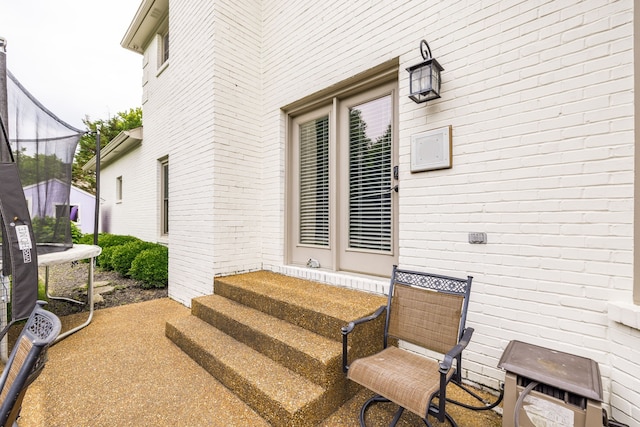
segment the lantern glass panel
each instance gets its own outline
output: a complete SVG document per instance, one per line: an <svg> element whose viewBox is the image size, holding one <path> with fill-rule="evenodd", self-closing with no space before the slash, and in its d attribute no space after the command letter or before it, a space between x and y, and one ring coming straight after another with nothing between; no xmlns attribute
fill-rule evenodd
<svg viewBox="0 0 640 427"><path fill-rule="evenodd" d="M425 93L432 89L432 83L431 79L432 77L431 68L431 64L426 64L412 71L412 82L411 93L416 95Z"/></svg>
<svg viewBox="0 0 640 427"><path fill-rule="evenodd" d="M422 63L407 69L410 74L410 98L417 103L425 102L434 99L440 98L440 83L441 85L440 73L443 69L435 59L430 59Z"/></svg>

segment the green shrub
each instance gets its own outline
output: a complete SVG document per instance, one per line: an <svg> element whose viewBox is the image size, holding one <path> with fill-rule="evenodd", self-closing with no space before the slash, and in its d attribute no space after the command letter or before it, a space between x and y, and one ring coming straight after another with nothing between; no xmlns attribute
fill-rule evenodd
<svg viewBox="0 0 640 427"><path fill-rule="evenodd" d="M129 242L136 241L141 241L139 238L128 235L117 235L105 233L98 233L98 246L102 247L102 252L96 259L97 265L107 270L114 270L110 260L114 249L107 249L110 248L114 248ZM94 241L94 235L90 233L84 235L79 239L78 243L81 244L93 245Z"/></svg>
<svg viewBox="0 0 640 427"><path fill-rule="evenodd" d="M92 233L89 233L85 234L79 239L77 243L79 244L83 244L92 245L93 243L93 235Z"/></svg>
<svg viewBox="0 0 640 427"><path fill-rule="evenodd" d="M66 233L60 222L55 220L57 218L48 216L42 217L37 216L32 219L32 224L33 232L38 243L47 243L54 242L54 237L61 239Z"/></svg>
<svg viewBox="0 0 640 427"><path fill-rule="evenodd" d="M115 249L116 249L120 246L110 246L103 248L101 254L96 258L96 262L98 266L106 270L113 270L114 268L111 262L112 255Z"/></svg>
<svg viewBox="0 0 640 427"><path fill-rule="evenodd" d="M66 227L66 222L58 218L46 216L48 217L36 217L32 218L32 226L34 234L38 243L44 243L59 242L64 239L68 230ZM81 232L74 222L69 221L70 232L74 243L76 243L76 238L79 238L82 234Z"/></svg>
<svg viewBox="0 0 640 427"><path fill-rule="evenodd" d="M49 300L46 290L45 282L39 279L38 282L38 289L37 298L38 300L47 301Z"/></svg>
<svg viewBox="0 0 640 427"><path fill-rule="evenodd" d="M129 271L133 261L143 250L150 249L159 245L154 243L137 240L117 246L113 251L110 261L114 270L124 276L129 276Z"/></svg>
<svg viewBox="0 0 640 427"><path fill-rule="evenodd" d="M98 246L103 248L113 246L118 246L123 245L130 242L140 242L141 240L136 237L128 235L118 235L114 234L100 233L98 236Z"/></svg>
<svg viewBox="0 0 640 427"><path fill-rule="evenodd" d="M168 282L168 248L161 245L156 245L156 247L144 250L137 255L131 265L129 272L130 276L135 279L143 282L141 286L146 289L153 288L162 288L167 286Z"/></svg>
<svg viewBox="0 0 640 427"><path fill-rule="evenodd" d="M105 247L121 245L127 243L131 241L139 241L140 239L136 237L128 235L120 235L105 233L98 233L98 246L105 248ZM92 245L94 242L94 235L91 233L82 236L79 243Z"/></svg>
<svg viewBox="0 0 640 427"><path fill-rule="evenodd" d="M79 244L82 238L83 238L83 234L79 227L77 226L75 222L70 222L71 228L71 232L72 242L75 244Z"/></svg>

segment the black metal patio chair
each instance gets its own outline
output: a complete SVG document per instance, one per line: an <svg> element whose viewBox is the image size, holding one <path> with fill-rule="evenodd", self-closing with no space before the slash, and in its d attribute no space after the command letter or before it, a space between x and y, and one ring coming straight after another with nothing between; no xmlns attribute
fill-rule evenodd
<svg viewBox="0 0 640 427"><path fill-rule="evenodd" d="M472 280L471 276L463 279L400 269L394 266L392 274L387 305L381 307L372 315L352 322L342 328L343 342L343 368L349 379L373 391L376 395L366 402L360 412L360 425L365 427L365 414L369 406L376 402L393 402L400 406L389 425L395 426L405 408L419 416L430 427L429 416L435 416L439 422L449 421L455 427L455 421L446 411L446 387L451 380L462 387L461 370L462 352L469 343L474 330L465 326ZM374 319L386 312L386 318L383 340L384 349L376 354L358 359L348 364L348 336L358 324ZM398 347L389 343L391 339L406 341L441 355L442 359L438 361ZM473 409L485 409L496 406L499 402L488 405L484 403L479 407L464 406ZM482 399L471 391L463 388L477 399Z"/></svg>
<svg viewBox="0 0 640 427"><path fill-rule="evenodd" d="M57 316L43 308L46 302L38 301L20 334L14 346L0 378L0 422L3 427L17 426L17 422L20 412L22 401L29 385L34 381L43 370L46 360L47 349L60 333L61 323Z"/></svg>

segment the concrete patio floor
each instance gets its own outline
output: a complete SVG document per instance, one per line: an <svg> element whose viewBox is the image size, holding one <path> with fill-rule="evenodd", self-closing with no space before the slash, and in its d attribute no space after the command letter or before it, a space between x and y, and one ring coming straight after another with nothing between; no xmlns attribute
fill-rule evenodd
<svg viewBox="0 0 640 427"><path fill-rule="evenodd" d="M266 422L165 337L165 322L172 318L186 316L190 310L175 301L165 298L156 300L95 311L92 323L87 327L59 342L49 350L49 360L42 374L29 389L25 398L19 423L21 427L78 426L268 426ZM325 427L334 426L357 427L359 406L370 395L363 390L321 425ZM477 426L488 427L501 425L501 417L492 411L476 412L461 410L454 415L460 426ZM381 417L389 417L389 410L379 405L370 412L372 425L385 425ZM86 313L63 318L63 331L83 322L86 317ZM400 425L420 425L418 418L405 415Z"/></svg>

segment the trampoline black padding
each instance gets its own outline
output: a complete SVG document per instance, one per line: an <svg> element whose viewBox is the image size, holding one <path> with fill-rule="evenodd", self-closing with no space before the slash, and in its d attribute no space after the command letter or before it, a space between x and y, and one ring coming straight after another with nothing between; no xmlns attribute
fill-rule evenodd
<svg viewBox="0 0 640 427"><path fill-rule="evenodd" d="M38 289L38 266L35 236L32 229L31 219L22 189L16 163L0 163L0 213L2 220L4 243L3 258L9 261L8 266L3 262L3 275L12 275L12 306L12 319L18 319L27 318L36 302Z"/></svg>

